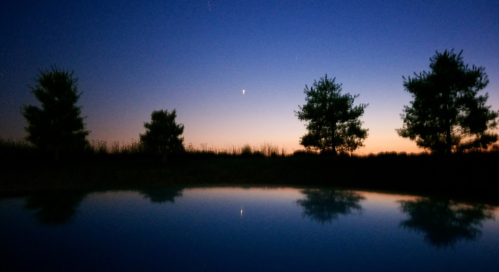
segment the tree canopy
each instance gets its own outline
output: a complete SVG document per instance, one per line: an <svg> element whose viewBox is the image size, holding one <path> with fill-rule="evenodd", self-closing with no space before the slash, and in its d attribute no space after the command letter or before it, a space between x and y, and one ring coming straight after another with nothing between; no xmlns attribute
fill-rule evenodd
<svg viewBox="0 0 499 272"><path fill-rule="evenodd" d="M170 113L166 110L153 111L151 115L151 123L144 122L144 126L146 130L145 134L140 134L140 140L142 144L148 152L165 155L168 154L183 152L184 151L183 138L179 136L183 133L184 128L183 124L179 124L175 123L176 113L175 109Z"/></svg>
<svg viewBox="0 0 499 272"><path fill-rule="evenodd" d="M479 91L485 88L489 82L488 78L483 67L469 66L463 62L462 51L458 54L446 50L442 53L437 52L434 56L430 58L430 72L424 71L411 77L403 77L405 90L412 94L413 99L409 106L405 106L401 115L404 123L402 128L396 130L400 136L416 141L418 147L427 148L433 152L451 153L453 151L471 149L487 149L489 145L497 141L497 134L488 131L497 127L498 112L491 111L489 106L485 105L489 94L478 95Z"/></svg>
<svg viewBox="0 0 499 272"><path fill-rule="evenodd" d="M352 152L363 145L363 140L367 138L368 130L361 127L362 123L358 118L363 115L366 104L361 104L357 106L353 106L354 101L359 95L341 94L342 89L341 84L337 84L334 77L331 79L326 76L315 82L310 88L306 85L304 91L306 98L306 104L298 107L300 110L296 112L297 117L303 121L308 121L307 127L308 133L301 138L300 144L308 148L314 148L323 151L331 150L335 155L338 150Z"/></svg>
<svg viewBox="0 0 499 272"><path fill-rule="evenodd" d="M90 133L85 129L85 125L81 116L81 107L75 106L81 94L77 92L77 79L73 77L74 72L70 72L61 70L54 66L51 70L40 71L40 75L36 79L37 85L31 88L32 92L41 104L41 108L33 105L23 106L22 113L29 125L24 129L28 132L27 140L34 144L38 148L45 151L55 152L56 160L61 152L70 152L82 150L89 145L86 136Z"/></svg>

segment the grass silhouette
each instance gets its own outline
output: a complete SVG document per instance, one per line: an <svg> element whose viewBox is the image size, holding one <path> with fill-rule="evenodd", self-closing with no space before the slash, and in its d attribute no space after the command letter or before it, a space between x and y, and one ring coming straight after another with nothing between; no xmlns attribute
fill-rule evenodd
<svg viewBox="0 0 499 272"><path fill-rule="evenodd" d="M73 156L63 160L55 161L40 154L31 146L22 142L0 141L0 160L3 167L0 171L0 195L4 195L38 191L117 188L121 187L162 184L197 185L255 185L326 186L353 189L390 191L404 193L442 196L498 204L499 182L491 176L499 160L499 151L461 153L449 155L390 153L371 154L367 156L359 156L344 154L333 156L302 151L287 154L274 145L264 144L259 148L247 146L222 150L186 148L186 152L180 155L171 157L164 163L159 156L142 153L139 144L121 145L115 143L110 146L94 142L91 149L86 153Z"/></svg>

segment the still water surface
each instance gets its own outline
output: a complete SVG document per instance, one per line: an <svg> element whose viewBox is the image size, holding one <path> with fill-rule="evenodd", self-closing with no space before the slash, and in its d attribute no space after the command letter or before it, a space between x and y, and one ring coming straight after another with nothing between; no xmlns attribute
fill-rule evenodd
<svg viewBox="0 0 499 272"><path fill-rule="evenodd" d="M484 205L456 203L448 200L367 192L312 188L229 188L155 187L136 191L116 191L85 193L46 194L0 200L0 262L2 271L35 271L39 270L64 271L145 271L376 271L499 271L499 208Z"/></svg>

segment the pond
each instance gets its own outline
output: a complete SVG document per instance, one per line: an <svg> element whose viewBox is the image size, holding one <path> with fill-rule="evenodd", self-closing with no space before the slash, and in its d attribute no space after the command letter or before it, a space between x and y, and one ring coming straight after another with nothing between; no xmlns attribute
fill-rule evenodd
<svg viewBox="0 0 499 272"><path fill-rule="evenodd" d="M3 271L32 271L39 270L62 271L207 271L362 271L367 270L402 271L497 271L499 264L499 208L485 205L457 203L451 200L326 188L202 187L151 187L138 190L70 193L47 193L0 200L0 261Z"/></svg>

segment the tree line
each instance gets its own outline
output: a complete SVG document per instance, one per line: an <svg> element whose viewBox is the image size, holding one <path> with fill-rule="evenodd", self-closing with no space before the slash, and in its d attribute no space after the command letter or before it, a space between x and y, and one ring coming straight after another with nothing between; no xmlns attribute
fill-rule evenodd
<svg viewBox="0 0 499 272"><path fill-rule="evenodd" d="M483 67L469 66L463 62L462 51L457 54L452 50L446 50L442 53L437 52L430 59L430 71L425 71L403 78L403 87L413 96L410 105L405 105L401 114L403 127L395 130L399 136L413 140L419 147L429 150L433 153L450 153L469 150L486 150L498 140L498 135L491 131L497 127L498 111L493 111L486 105L488 94L481 95L477 94L488 85L489 81ZM41 103L41 107L30 105L22 107L22 113L29 125L24 129L28 132L27 140L40 150L53 152L57 159L61 151L68 152L81 151L90 145L87 139L89 133L81 116L81 107L76 105L81 95L77 90L77 79L73 77L74 72L65 71L53 66L51 70L41 71L36 79L37 85L30 88L32 93ZM336 78L328 78L327 74L311 86L304 89L306 103L300 107L295 113L299 120L306 121L307 133L300 138L300 142L306 149L337 154L337 152L352 152L361 147L368 136L368 129L362 127L361 117L368 104L354 105L354 101L360 95L342 94L342 85L336 82ZM144 122L145 133L140 135L140 143L147 152L165 155L184 152L182 135L185 125L175 122L176 114L175 108L172 112L165 110L152 111L151 122Z"/></svg>

